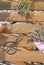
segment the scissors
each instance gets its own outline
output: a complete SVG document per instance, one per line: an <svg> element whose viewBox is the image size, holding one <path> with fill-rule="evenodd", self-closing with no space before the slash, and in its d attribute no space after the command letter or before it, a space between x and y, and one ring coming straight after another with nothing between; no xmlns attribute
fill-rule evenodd
<svg viewBox="0 0 44 65"><path fill-rule="evenodd" d="M15 52L19 49L14 48L18 45L17 44L21 39L19 35L17 34L15 34L13 35L17 37L16 40L12 41L8 41L3 44L3 46L2 48L0 44L0 48L7 52L7 53L11 55L12 54L17 53Z"/></svg>

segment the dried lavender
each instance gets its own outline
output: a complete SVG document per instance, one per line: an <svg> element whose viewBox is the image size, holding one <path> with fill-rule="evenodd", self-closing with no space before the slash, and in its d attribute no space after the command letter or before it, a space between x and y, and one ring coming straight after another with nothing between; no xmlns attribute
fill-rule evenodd
<svg viewBox="0 0 44 65"><path fill-rule="evenodd" d="M39 42L44 42L44 28L35 28L30 31L29 32L28 37L27 37L29 42L29 40L31 40Z"/></svg>
<svg viewBox="0 0 44 65"><path fill-rule="evenodd" d="M23 15L27 15L27 12L28 14L30 10L32 5L32 0L19 0L18 6L17 7L18 13L22 14Z"/></svg>

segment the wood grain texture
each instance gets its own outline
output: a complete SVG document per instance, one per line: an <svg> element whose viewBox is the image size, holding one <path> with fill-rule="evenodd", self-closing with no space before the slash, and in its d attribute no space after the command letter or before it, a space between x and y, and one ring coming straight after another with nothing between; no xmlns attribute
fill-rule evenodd
<svg viewBox="0 0 44 65"><path fill-rule="evenodd" d="M43 0L41 1L41 0L35 0L33 2L32 10L34 8L34 10L44 10L44 1ZM13 6L15 6L17 2L18 3L19 0L2 0L2 2L5 2L5 5L6 3L8 4L8 3L12 3L8 5L8 6L10 5L11 6L10 9L13 9ZM9 7L6 6L6 7L2 6L2 8L0 8L0 9L9 9ZM7 8L6 7L7 7Z"/></svg>
<svg viewBox="0 0 44 65"><path fill-rule="evenodd" d="M0 54L0 59L5 60L3 61L8 61L14 63L18 61L23 62L21 61L28 62L44 62L44 58L42 57L44 57L44 53L43 53L39 51L27 51L22 48L22 50L21 51L17 51L15 54L11 55L8 54L4 52ZM20 49L21 49L21 48L20 47ZM3 55L3 53L4 53L4 54ZM1 56L2 56L2 57L1 58Z"/></svg>
<svg viewBox="0 0 44 65"><path fill-rule="evenodd" d="M42 0L43 1L39 0L37 0L33 3L34 5L34 10L39 10L37 11L41 10L44 10L44 1Z"/></svg>
<svg viewBox="0 0 44 65"><path fill-rule="evenodd" d="M39 13L41 12L39 12L35 13L37 12L28 14L28 17L26 17L14 12L15 13L0 13L0 23L2 21L6 21L6 20L10 22L12 22L21 21L19 22L23 21L21 22L25 21L23 22L28 21L30 22L31 20L31 22L36 21L34 22L39 21L44 22L44 12ZM5 18L5 16L6 16L6 17Z"/></svg>
<svg viewBox="0 0 44 65"><path fill-rule="evenodd" d="M44 57L44 53L42 53L38 51L17 51L15 54L11 55L6 54L5 56L5 60L13 62L18 61L24 61L29 62L30 61L41 62L41 61L44 62L44 58L42 57Z"/></svg>
<svg viewBox="0 0 44 65"><path fill-rule="evenodd" d="M27 65L23 62L16 61L14 62L18 65Z"/></svg>
<svg viewBox="0 0 44 65"><path fill-rule="evenodd" d="M32 17L33 17L32 13L28 14L28 17L23 16L17 13L10 13L10 15L9 20L12 21L32 21Z"/></svg>
<svg viewBox="0 0 44 65"><path fill-rule="evenodd" d="M11 8L11 2L0 2L0 10L10 10Z"/></svg>
<svg viewBox="0 0 44 65"><path fill-rule="evenodd" d="M2 21L6 21L8 18L10 14L8 13L0 13L0 23Z"/></svg>
<svg viewBox="0 0 44 65"><path fill-rule="evenodd" d="M42 21L40 22L44 21L44 13L34 13L34 20L37 21Z"/></svg>
<svg viewBox="0 0 44 65"><path fill-rule="evenodd" d="M23 24L19 23L21 24L8 24L7 27L8 30L6 31L7 33L9 29L10 32L17 33L29 33L29 31L35 28L40 27L38 26L40 25L35 24L31 24L27 23L29 24L25 24L21 23ZM40 26L41 27L44 27L44 25ZM12 25L12 29L11 27Z"/></svg>
<svg viewBox="0 0 44 65"><path fill-rule="evenodd" d="M21 41L18 43L18 47L14 47L17 49L21 50L22 51L17 51L15 54L11 55L8 54L4 51L0 49L0 60L9 61L13 63L15 63L19 65L27 65L23 62L32 62L30 61L34 62L32 61L37 62L44 62L44 53L40 52L42 51L37 51L31 50L30 51L31 46L32 48L36 46L32 43L34 42L28 42L27 44L27 39L23 36ZM12 30L11 28L11 24L10 24L8 25L7 26L7 30L3 31L5 32L1 34L3 35L0 35L0 44L2 44L8 41L13 41L17 38L9 33L11 33L11 32L15 33L19 33L17 34L22 33L28 34L26 33L30 32L28 31L34 28L37 28L38 26L39 25L29 24L12 24ZM32 12L28 18L27 18L23 16L21 16L21 15L16 13L12 13L8 14L9 13L2 13L4 14L0 14L0 23L2 21L9 20L11 22L12 20L12 22L15 21L32 21L33 18L35 22L36 21L44 21L44 13L33 13L32 15ZM15 1L13 0L14 1L11 0L11 3L10 0L8 4L8 0L2 0L4 3L4 6L1 5L0 6L0 10L5 9L13 9L14 3L16 5ZM42 0L35 0L34 3L34 10L44 10L44 1ZM5 7L4 8L5 5L7 6ZM28 50L26 49L27 48L28 48ZM24 47L25 47L26 47L25 49ZM8 18L9 16L9 19ZM44 26L43 25L43 27L44 27ZM23 39L23 37L24 37L24 38ZM29 48L29 47L30 47L30 48Z"/></svg>
<svg viewBox="0 0 44 65"><path fill-rule="evenodd" d="M44 21L44 13L40 13L38 12L36 13L30 13L28 17L26 18L25 16L21 16L21 15L16 13L15 15L15 13L11 13L10 16L10 20L13 21Z"/></svg>

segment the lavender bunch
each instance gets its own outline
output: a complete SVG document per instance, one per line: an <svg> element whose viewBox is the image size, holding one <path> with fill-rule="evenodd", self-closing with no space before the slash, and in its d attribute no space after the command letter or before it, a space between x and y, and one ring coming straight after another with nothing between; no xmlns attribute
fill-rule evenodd
<svg viewBox="0 0 44 65"><path fill-rule="evenodd" d="M27 12L28 14L30 10L32 5L32 0L19 0L18 6L17 7L18 13L20 13L22 15L26 16L27 14Z"/></svg>
<svg viewBox="0 0 44 65"><path fill-rule="evenodd" d="M29 30L28 38L27 36L28 41L31 40L39 42L44 42L44 28L35 28L30 31Z"/></svg>

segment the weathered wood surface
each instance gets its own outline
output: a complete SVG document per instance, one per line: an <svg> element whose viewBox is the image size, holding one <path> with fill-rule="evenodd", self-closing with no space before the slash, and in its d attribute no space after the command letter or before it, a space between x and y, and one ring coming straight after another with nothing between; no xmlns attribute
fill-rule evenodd
<svg viewBox="0 0 44 65"><path fill-rule="evenodd" d="M9 13L0 13L0 22L3 21L7 21L5 20L9 17Z"/></svg>
<svg viewBox="0 0 44 65"><path fill-rule="evenodd" d="M34 62L44 62L44 53L40 52L40 51L34 51L34 50L31 51L31 50L27 50L27 49L25 49L23 46L24 46L29 49L29 46L31 48L31 47L35 47L35 45L32 42L29 42L27 43L27 39L25 37L19 42L18 47L15 48L20 49L21 51L18 51L15 54L12 55L9 55L2 50L0 50L0 60L9 61L18 64L18 65L25 65L25 63L24 62L31 62L32 61L32 62L34 61ZM0 36L0 44L2 44L5 43L6 41L14 41L16 39L16 37L10 34L7 34L13 32L13 33L26 33L27 34L29 32L29 30L33 29L33 28L38 27L38 25L25 24L25 25L24 24L14 24L14 25L12 25L12 29L11 29L11 25L7 25L8 33L6 29L6 33L2 33L2 35ZM2 20L2 21L7 20L9 16L9 19L10 21L32 21L32 19L31 19L32 17L30 17L26 19L26 17L23 17L20 15L19 14L14 14L15 13L7 14L8 13L0 14L0 21ZM35 4L34 4L34 10L44 10L44 1L43 0L41 1L41 0L37 1L34 2ZM33 14L31 14L33 16L34 21L44 21L44 13L34 13L34 15ZM0 9L12 9L13 8L13 6L14 5L13 2L12 3L10 2L8 3L8 1L7 0L1 0L4 1L4 3L6 3L4 6L1 7L1 5L0 5ZM6 8L4 6L7 5L6 7L8 8ZM20 62L17 62L20 61ZM28 19L28 20L27 19ZM44 26L43 26L44 27ZM23 61L24 61L24 62Z"/></svg>
<svg viewBox="0 0 44 65"><path fill-rule="evenodd" d="M15 63L15 61L20 61L23 62L21 61L28 62L32 62L30 61L39 62L44 62L44 58L42 57L44 57L44 53L43 53L39 51L30 50L29 47L31 48L32 46L32 48L35 47L33 43L31 42L27 43L27 39L25 38L24 40L24 38L19 42L18 47L15 47L20 50L22 51L17 51L15 54L11 55L9 55L2 50L3 51L0 50L1 51L0 54L0 60L9 61ZM10 34L4 33L3 32L0 38L0 44L2 44L7 41L12 41L16 39L16 37ZM24 48L25 47L28 48L28 50ZM34 28L36 26L35 24ZM24 46L24 47L23 47L23 46Z"/></svg>
<svg viewBox="0 0 44 65"><path fill-rule="evenodd" d="M0 22L3 21L7 21L11 22L22 21L22 22L25 21L30 21L28 22L33 21L31 22L36 21L34 22L39 21L44 22L44 12L40 12L42 13L38 12L36 13L35 11L35 13L31 13L27 16L29 17L21 16L20 14L16 13L0 13Z"/></svg>
<svg viewBox="0 0 44 65"><path fill-rule="evenodd" d="M8 1L10 0L2 0L3 4L7 6L5 8L1 3L0 5L0 9L13 9L13 5L14 7L18 1L19 0L14 1L16 0L11 1L13 0ZM42 0L34 0L33 3L32 9L37 10L44 10L44 0L40 1Z"/></svg>
<svg viewBox="0 0 44 65"><path fill-rule="evenodd" d="M32 17L33 17L32 13L28 15L28 17L23 16L17 13L11 13L9 19L11 21L32 21Z"/></svg>
<svg viewBox="0 0 44 65"><path fill-rule="evenodd" d="M42 21L40 22L44 21L44 13L34 13L34 20L37 21Z"/></svg>
<svg viewBox="0 0 44 65"><path fill-rule="evenodd" d="M15 15L15 13L11 13L10 16L9 20L10 19L12 21L44 21L44 12L40 13L38 12L36 13L31 13L27 16L29 17L21 16L21 15L16 13Z"/></svg>
<svg viewBox="0 0 44 65"><path fill-rule="evenodd" d="M42 57L44 57L44 53L37 51L25 51L21 50L23 51L18 51L14 54L13 55L9 55L6 53L5 52L5 56L4 60L9 61L15 63L15 61L20 61L31 62L31 61L38 62L42 62L40 61L44 62L44 58Z"/></svg>
<svg viewBox="0 0 44 65"><path fill-rule="evenodd" d="M0 2L0 10L7 10L11 9L11 2Z"/></svg>
<svg viewBox="0 0 44 65"><path fill-rule="evenodd" d="M34 0L34 10L44 10L44 0Z"/></svg>
<svg viewBox="0 0 44 65"><path fill-rule="evenodd" d="M18 51L15 54L12 55L9 55L3 51L0 52L0 58L1 60L8 61L15 63L15 61L25 61L25 62L31 62L31 61L34 61L34 62L44 62L44 58L43 57L44 57L44 53L41 52L39 51L34 51L33 50L31 51L31 50L28 50L22 47L17 47L17 49L21 50L21 51ZM26 44L25 45L23 44L21 46L23 45L23 46L25 46L25 47L30 47L30 46L33 46L30 44L28 45L28 46ZM33 44L33 43L32 43ZM25 45L26 45L26 46ZM30 45L30 46L29 45ZM3 53L2 52L3 52Z"/></svg>
<svg viewBox="0 0 44 65"><path fill-rule="evenodd" d="M17 51L15 54L11 55L8 54L3 51L0 50L1 51L0 54L0 60L8 61L14 63L18 61L23 62L21 61L28 62L44 62L44 58L42 57L44 57L44 53L43 53L39 51L29 51L21 47L22 48L18 48L22 51Z"/></svg>
<svg viewBox="0 0 44 65"><path fill-rule="evenodd" d="M30 23L25 24L21 23L23 24L9 24L8 23L7 28L10 32L17 33L30 33L28 32L34 28L36 28L40 26L36 24L28 24ZM44 27L44 25L43 25L39 27ZM8 32L7 30L6 32Z"/></svg>

